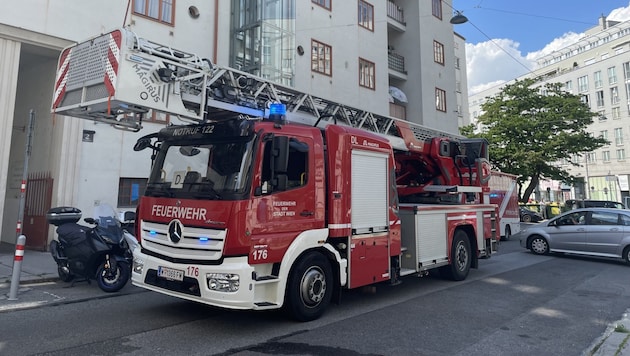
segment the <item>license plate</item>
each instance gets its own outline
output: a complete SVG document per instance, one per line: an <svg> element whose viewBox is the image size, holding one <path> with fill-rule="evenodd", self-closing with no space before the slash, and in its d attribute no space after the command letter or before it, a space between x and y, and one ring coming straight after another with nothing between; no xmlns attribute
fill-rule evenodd
<svg viewBox="0 0 630 356"><path fill-rule="evenodd" d="M184 275L184 271L170 268L161 266L159 266L158 269L158 277L159 277L171 280L183 281Z"/></svg>

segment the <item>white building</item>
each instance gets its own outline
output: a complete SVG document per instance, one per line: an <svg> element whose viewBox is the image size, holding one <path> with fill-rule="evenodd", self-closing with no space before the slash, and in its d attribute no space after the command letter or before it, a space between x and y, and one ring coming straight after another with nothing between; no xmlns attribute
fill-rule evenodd
<svg viewBox="0 0 630 356"><path fill-rule="evenodd" d="M346 1L244 0L85 0L80 2L26 0L14 1L0 12L0 122L0 242L15 244L30 111L35 115L32 148L28 161L29 186L22 229L27 238L27 248L46 249L54 231L45 221L45 211L54 206L74 206L82 209L84 217L91 216L94 204L106 202L121 210L133 210L150 170L150 152L135 152L131 149L137 138L178 120L163 114L154 114L143 122L144 129L137 133L117 130L105 124L73 118L52 115L50 111L58 57L64 47L119 27L128 26L142 37L198 55L221 65L235 67L294 87L299 90L385 115L402 118L456 134L466 106L465 57L463 39L453 34L451 1L418 2L414 0L380 1ZM390 96L390 86L397 87L407 98Z"/></svg>
<svg viewBox="0 0 630 356"><path fill-rule="evenodd" d="M595 136L602 136L610 141L610 144L576 159L583 167L573 167L564 162L558 162L574 175L584 177L586 187L573 187L570 194L556 182L540 185L543 192L549 186L554 195L563 194L565 198L583 198L624 201L630 194L627 177L630 173L630 160L626 146L630 147L630 58L630 21L622 22L607 21L605 17L601 17L598 25L586 31L584 36L576 43L537 59L537 69L520 79L527 77L541 77L540 85L547 83L563 83L566 90L581 97L599 116L587 130ZM471 121L475 122L477 117L482 114L481 107L487 97L491 97L501 91L502 85L469 96Z"/></svg>

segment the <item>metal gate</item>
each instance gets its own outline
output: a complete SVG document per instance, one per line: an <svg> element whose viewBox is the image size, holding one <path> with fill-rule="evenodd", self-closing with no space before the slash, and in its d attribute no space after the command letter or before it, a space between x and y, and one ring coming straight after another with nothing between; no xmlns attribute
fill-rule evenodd
<svg viewBox="0 0 630 356"><path fill-rule="evenodd" d="M23 233L26 237L26 248L34 250L46 251L48 246L48 224L46 218L46 213L51 207L53 184L53 179L49 171L46 173L35 173L29 174L26 189L25 206L23 226Z"/></svg>

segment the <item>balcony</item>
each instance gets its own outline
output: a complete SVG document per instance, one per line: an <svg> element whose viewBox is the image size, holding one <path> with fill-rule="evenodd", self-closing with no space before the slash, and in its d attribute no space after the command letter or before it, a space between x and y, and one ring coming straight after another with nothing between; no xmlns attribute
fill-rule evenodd
<svg viewBox="0 0 630 356"><path fill-rule="evenodd" d="M388 60L389 76L397 79L406 80L407 78L407 72L405 68L405 59L403 56L396 53L391 50L388 54Z"/></svg>
<svg viewBox="0 0 630 356"><path fill-rule="evenodd" d="M404 32L406 29L406 24L404 20L404 13L403 9L392 1L387 1L387 18L388 28L401 32Z"/></svg>

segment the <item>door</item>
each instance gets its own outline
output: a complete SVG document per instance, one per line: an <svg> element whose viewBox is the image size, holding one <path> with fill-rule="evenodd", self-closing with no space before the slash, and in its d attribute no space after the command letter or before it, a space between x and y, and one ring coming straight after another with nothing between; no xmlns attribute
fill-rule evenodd
<svg viewBox="0 0 630 356"><path fill-rule="evenodd" d="M35 173L29 175L27 182L25 202L24 218L22 231L26 238L26 243L25 247L32 250L46 251L48 243L48 223L46 219L46 213L51 207L53 180L49 173Z"/></svg>
<svg viewBox="0 0 630 356"><path fill-rule="evenodd" d="M550 249L554 250L571 251L583 251L586 243L586 226L587 212L581 211L583 212L577 212L566 215L559 219L556 226L550 227L549 235L551 236L550 243Z"/></svg>
<svg viewBox="0 0 630 356"><path fill-rule="evenodd" d="M620 256L620 253L617 251L625 233L623 223L620 219L620 214L616 213L593 211L587 227L585 251L597 254L603 254L613 256Z"/></svg>

